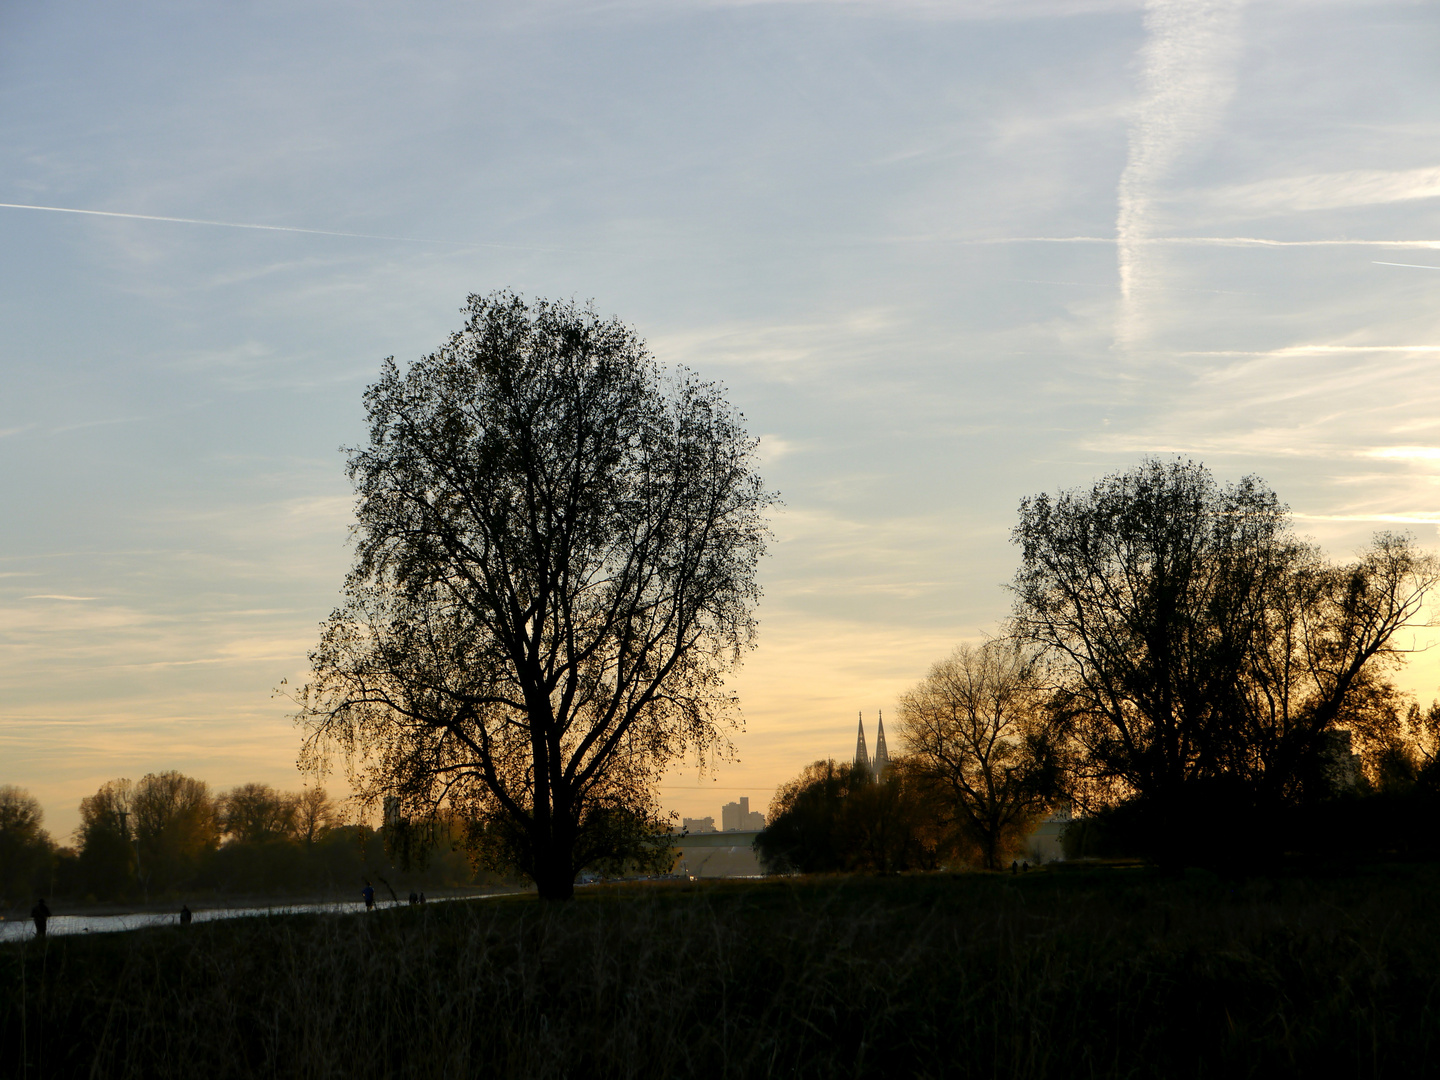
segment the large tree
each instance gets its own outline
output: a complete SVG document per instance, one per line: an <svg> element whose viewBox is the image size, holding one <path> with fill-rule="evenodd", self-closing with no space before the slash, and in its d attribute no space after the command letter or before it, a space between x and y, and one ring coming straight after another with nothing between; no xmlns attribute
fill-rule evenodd
<svg viewBox="0 0 1440 1080"><path fill-rule="evenodd" d="M79 877L84 891L100 899L114 898L129 892L135 880L138 854L132 839L134 824L133 816L134 786L128 778L105 782L94 795L82 799L80 806L81 824L77 832L79 847Z"/></svg>
<svg viewBox="0 0 1440 1080"><path fill-rule="evenodd" d="M1199 463L1152 460L1081 490L1023 499L1014 538L1024 553L1015 581L1014 630L1057 662L1066 709L1073 718L1091 778L1118 796L1138 797L1156 810L1154 818L1169 830L1181 819L1215 812L1216 798L1243 813L1237 802L1276 806L1314 791L1324 773L1324 752L1355 694L1403 654L1398 632L1419 619L1425 597L1437 580L1437 563L1408 537L1382 533L1354 562L1336 566L1293 535L1287 510L1262 482L1252 477L1224 487Z"/></svg>
<svg viewBox="0 0 1440 1080"><path fill-rule="evenodd" d="M484 820L490 843L501 843L547 898L569 897L581 866L616 854L617 820L657 822L655 782L666 766L688 752L703 755L723 747L735 704L722 679L753 641L757 565L767 538L765 511L773 501L753 469L755 444L719 387L682 372L665 375L630 328L583 308L499 293L469 298L466 323L441 349L402 371L391 359L365 395L370 443L349 453L349 474L357 490L356 555L342 604L326 623L302 700L307 759L343 750L358 788L373 798L399 797L408 815L448 803Z"/></svg>
<svg viewBox="0 0 1440 1080"><path fill-rule="evenodd" d="M932 788L906 757L896 757L878 780L866 766L825 760L812 763L796 779L781 787L770 804L766 828L757 835L754 846L769 873L813 873L843 871L889 873L911 870L932 870L952 851L930 796Z"/></svg>
<svg viewBox="0 0 1440 1080"><path fill-rule="evenodd" d="M963 645L933 667L923 680L903 695L900 702L900 734L915 769L936 788L936 803L954 826L975 845L986 869L997 870L1033 824L1060 796L1064 767L1063 729L1052 714L1034 654L1014 640L996 639L977 646Z"/></svg>
<svg viewBox="0 0 1440 1080"><path fill-rule="evenodd" d="M138 876L147 889L169 890L189 885L199 873L203 859L219 845L220 826L216 804L206 782L172 770L147 775L134 785L131 801L132 824L139 853Z"/></svg>
<svg viewBox="0 0 1440 1080"><path fill-rule="evenodd" d="M53 843L42 826L43 812L38 801L25 789L9 784L0 786L0 907L16 906L34 892L44 889L52 859Z"/></svg>
<svg viewBox="0 0 1440 1080"><path fill-rule="evenodd" d="M300 796L279 791L264 783L247 783L235 787L220 797L216 804L221 828L233 840L243 842L261 842L289 838L296 834L300 807Z"/></svg>

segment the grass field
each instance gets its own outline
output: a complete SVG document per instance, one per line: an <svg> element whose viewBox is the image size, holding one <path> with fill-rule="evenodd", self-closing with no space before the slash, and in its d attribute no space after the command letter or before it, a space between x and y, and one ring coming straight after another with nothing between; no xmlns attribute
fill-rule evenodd
<svg viewBox="0 0 1440 1080"><path fill-rule="evenodd" d="M0 949L0 1073L18 1077L612 1077L881 1076L1048 1077L1424 1076L1440 1072L1440 871L1431 865L1229 883L1207 875L1165 879L1142 870L837 879L588 888L571 904L548 905L527 897L394 909L368 915L275 917L14 945Z"/></svg>

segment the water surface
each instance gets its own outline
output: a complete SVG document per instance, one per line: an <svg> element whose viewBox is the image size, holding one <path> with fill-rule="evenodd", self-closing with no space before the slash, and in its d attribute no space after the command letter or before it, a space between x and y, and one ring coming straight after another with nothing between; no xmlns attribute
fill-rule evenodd
<svg viewBox="0 0 1440 1080"><path fill-rule="evenodd" d="M53 936L96 933L105 933L179 924L179 908L173 911L159 912L144 912L110 915L54 915L47 921L47 934ZM301 913L355 913L364 911L363 901L280 905L260 907L193 909L193 919L196 923L232 918ZM28 919L0 920L0 944L34 937L34 923ZM501 894L433 898L427 902L434 903L462 899L478 899ZM407 906L406 901L381 903L377 901L376 908Z"/></svg>

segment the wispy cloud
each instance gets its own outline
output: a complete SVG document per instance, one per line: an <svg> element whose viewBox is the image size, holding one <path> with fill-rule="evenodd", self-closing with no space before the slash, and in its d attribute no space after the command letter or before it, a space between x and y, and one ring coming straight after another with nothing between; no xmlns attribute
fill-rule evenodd
<svg viewBox="0 0 1440 1080"><path fill-rule="evenodd" d="M1392 446L1372 448L1362 452L1363 456L1388 460L1406 460L1429 461L1440 460L1440 447L1424 446Z"/></svg>
<svg viewBox="0 0 1440 1080"><path fill-rule="evenodd" d="M1117 338L1123 343L1133 342L1141 331L1136 292L1142 280L1152 272L1146 242L1156 233L1155 208L1160 200L1161 186L1184 156L1213 131L1233 91L1233 69L1238 50L1242 0L1147 0L1145 21L1148 37L1143 50L1142 101L1130 124L1128 157L1118 188L1117 240L1121 300Z"/></svg>
<svg viewBox="0 0 1440 1080"><path fill-rule="evenodd" d="M805 6L883 15L888 18L903 17L955 20L1008 21L1066 16L1084 16L1137 10L1142 0L689 0L685 3L672 0L599 0L586 5L593 10L638 10L690 8L741 8Z"/></svg>
<svg viewBox="0 0 1440 1080"><path fill-rule="evenodd" d="M771 433L767 433L759 436L756 453L761 461L767 463L773 463L795 452L799 448L796 442Z"/></svg>
<svg viewBox="0 0 1440 1080"><path fill-rule="evenodd" d="M1240 217L1282 213L1302 213L1320 210L1373 205L1440 197L1440 166L1403 170L1357 170L1277 178L1243 184L1222 186L1203 193L1188 192L1181 196L1188 201L1200 198L1213 209L1232 217Z"/></svg>
<svg viewBox="0 0 1440 1080"><path fill-rule="evenodd" d="M1142 236L1133 234L1125 237L1077 236L1020 236L977 238L960 238L943 241L933 237L907 238L895 241L927 243L945 242L977 246L1021 244L1091 244L1114 245L1133 253L1143 248L1164 246L1305 248L1310 247L1366 247L1440 249L1440 239L1369 239L1347 238L1281 239L1246 236ZM1381 265L1411 266L1417 264L1377 263Z"/></svg>

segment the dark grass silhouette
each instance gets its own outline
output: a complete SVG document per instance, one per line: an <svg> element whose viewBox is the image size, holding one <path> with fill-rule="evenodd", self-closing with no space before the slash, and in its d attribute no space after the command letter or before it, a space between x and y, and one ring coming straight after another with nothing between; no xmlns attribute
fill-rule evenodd
<svg viewBox="0 0 1440 1080"><path fill-rule="evenodd" d="M1296 877L1232 884L1213 877L1162 878L1138 871L793 880L760 884L589 889L571 904L547 904L528 898L394 908L368 915L272 917L86 938L53 938L0 949L0 1073L15 1076L576 1077L911 1076L1060 1077L1119 1076L1433 1075L1440 1062L1440 930L1435 916L1436 867L1404 867L1331 878Z"/></svg>

